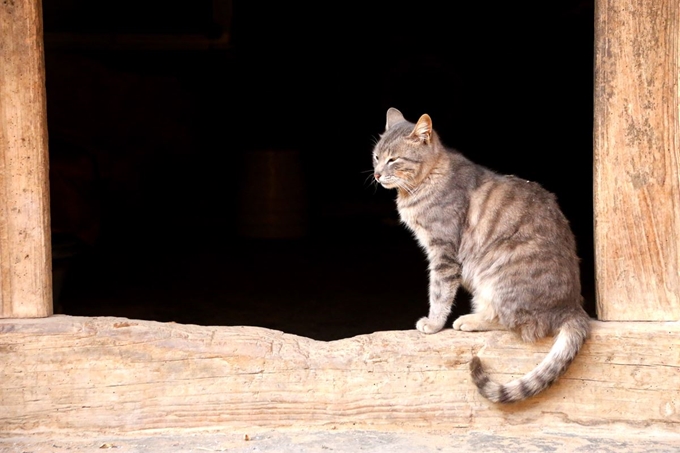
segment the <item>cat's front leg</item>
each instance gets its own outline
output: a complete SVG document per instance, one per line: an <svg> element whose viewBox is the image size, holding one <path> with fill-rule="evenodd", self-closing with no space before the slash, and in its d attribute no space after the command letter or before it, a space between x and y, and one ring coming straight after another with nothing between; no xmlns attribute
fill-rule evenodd
<svg viewBox="0 0 680 453"><path fill-rule="evenodd" d="M433 258L430 263L429 304L429 315L420 319L416 325L417 330L429 334L439 332L444 326L449 316L458 289L460 285L461 273L461 265L450 255L444 253Z"/></svg>

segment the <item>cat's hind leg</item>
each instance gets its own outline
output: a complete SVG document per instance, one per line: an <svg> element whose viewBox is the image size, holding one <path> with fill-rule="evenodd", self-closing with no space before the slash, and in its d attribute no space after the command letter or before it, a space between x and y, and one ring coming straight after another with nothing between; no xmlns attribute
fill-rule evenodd
<svg viewBox="0 0 680 453"><path fill-rule="evenodd" d="M464 331L481 331L504 330L509 330L505 326L495 321L489 321L483 314L471 313L473 314L462 315L455 320L453 324L453 329Z"/></svg>
<svg viewBox="0 0 680 453"><path fill-rule="evenodd" d="M508 330L508 328L501 324L498 320L498 316L493 304L494 294L492 287L486 286L477 291L474 296L472 301L473 313L460 316L454 321L453 326L454 330L469 331L481 331L504 330Z"/></svg>

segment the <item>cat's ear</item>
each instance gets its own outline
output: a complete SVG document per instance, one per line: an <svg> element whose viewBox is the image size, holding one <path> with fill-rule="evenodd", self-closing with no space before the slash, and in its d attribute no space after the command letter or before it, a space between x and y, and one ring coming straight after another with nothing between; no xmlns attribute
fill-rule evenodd
<svg viewBox="0 0 680 453"><path fill-rule="evenodd" d="M397 109L392 107L387 110L385 131L389 130L393 125L399 122L404 121L404 118L401 112Z"/></svg>
<svg viewBox="0 0 680 453"><path fill-rule="evenodd" d="M423 143L429 143L432 136L433 129L432 126L432 120L428 114L423 114L419 119L414 128L410 136L417 139Z"/></svg>

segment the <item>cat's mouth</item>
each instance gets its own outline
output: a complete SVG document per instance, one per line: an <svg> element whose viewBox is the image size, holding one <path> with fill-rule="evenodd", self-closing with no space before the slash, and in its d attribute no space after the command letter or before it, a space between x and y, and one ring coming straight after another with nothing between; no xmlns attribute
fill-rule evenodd
<svg viewBox="0 0 680 453"><path fill-rule="evenodd" d="M377 182L382 186L387 189L391 189L399 187L395 179L387 176L381 176L380 178L376 178Z"/></svg>
<svg viewBox="0 0 680 453"><path fill-rule="evenodd" d="M397 189L401 192L412 195L415 193L415 189L410 186L407 182L400 178L395 176L383 176L375 179L386 189Z"/></svg>
<svg viewBox="0 0 680 453"><path fill-rule="evenodd" d="M376 172L374 175L375 180L384 187L387 188L393 188L395 185L394 177Z"/></svg>

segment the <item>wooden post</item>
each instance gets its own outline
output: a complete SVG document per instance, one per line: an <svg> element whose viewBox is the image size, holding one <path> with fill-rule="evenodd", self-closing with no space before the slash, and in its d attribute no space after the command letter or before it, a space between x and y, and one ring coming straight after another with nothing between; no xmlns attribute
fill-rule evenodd
<svg viewBox="0 0 680 453"><path fill-rule="evenodd" d="M596 272L597 282L597 308L600 320L680 320L680 139L678 90L680 39L680 0L637 1L633 0L597 0L595 15L596 48L595 66L594 181Z"/></svg>
<svg viewBox="0 0 680 453"><path fill-rule="evenodd" d="M52 314L51 260L46 109L41 0L12 0L0 2L0 317L43 317Z"/></svg>

